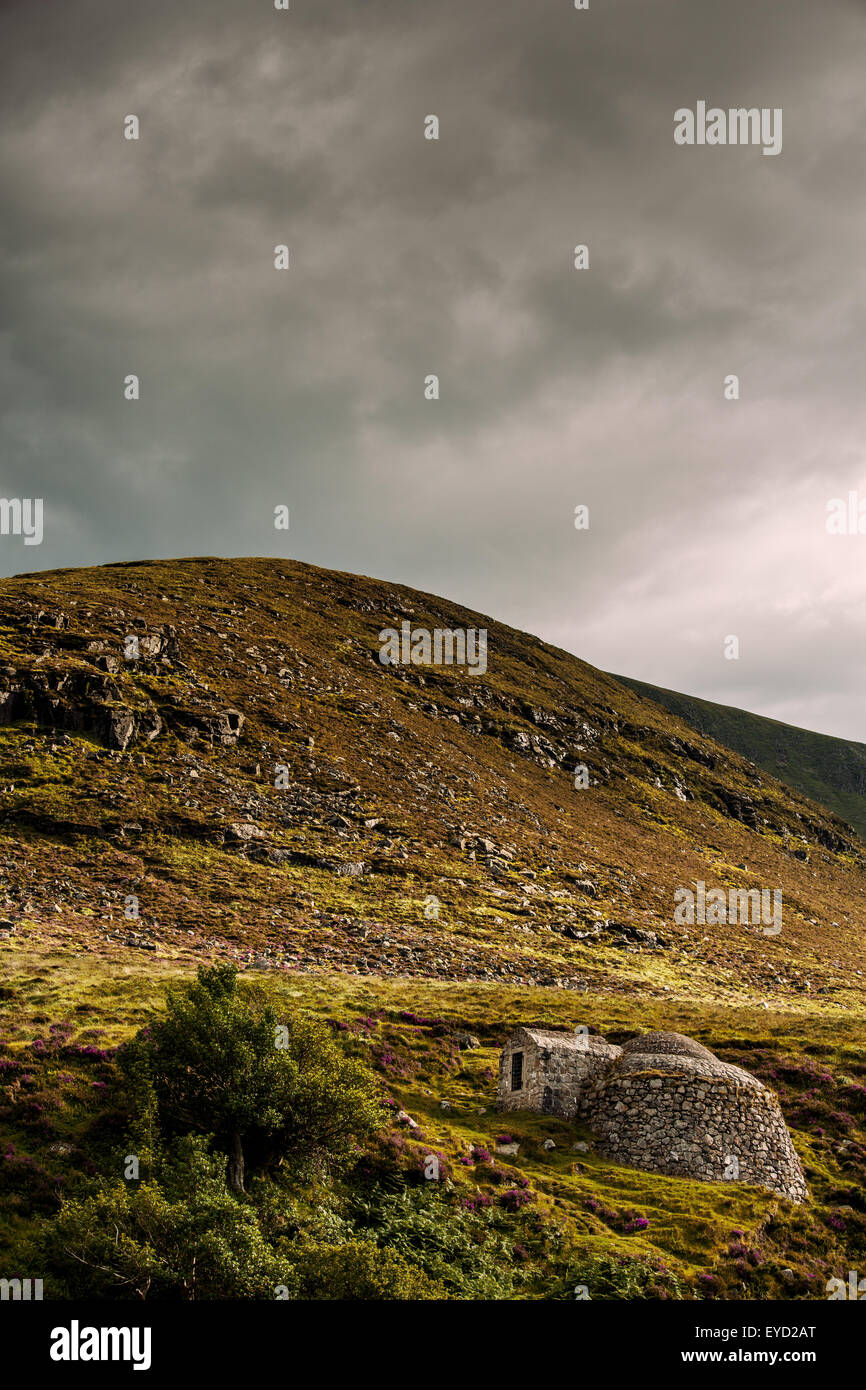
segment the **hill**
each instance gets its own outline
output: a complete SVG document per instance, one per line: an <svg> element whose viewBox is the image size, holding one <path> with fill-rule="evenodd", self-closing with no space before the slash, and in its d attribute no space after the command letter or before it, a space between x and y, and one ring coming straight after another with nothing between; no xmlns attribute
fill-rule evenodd
<svg viewBox="0 0 866 1390"><path fill-rule="evenodd" d="M851 825L862 839L866 840L866 744L813 732L762 716L651 685L630 677L616 676L618 680L639 694L657 702L697 731L740 754L782 782L824 806Z"/></svg>
<svg viewBox="0 0 866 1390"><path fill-rule="evenodd" d="M117 1175L140 1115L124 1088L115 1048L159 1014L166 985L190 981L197 967L228 961L259 984L282 1018L298 1007L327 1026L376 1079L389 1120L337 1185L257 1186L243 1217L257 1228L260 1252L322 1297L406 1297L400 1278L462 1298L570 1298L584 1285L595 1299L823 1299L828 1279L861 1267L866 1254L866 1042L863 988L865 863L862 843L835 815L610 676L532 637L427 593L288 561L203 558L22 575L0 584L0 1278L30 1268L33 1232L61 1215L85 1246L43 1264L48 1298L107 1279L101 1297L118 1296L102 1258L86 1260L100 1223L76 1224L77 1198L128 1219L137 1190ZM681 1031L776 1091L812 1196L802 1207L740 1181L700 1182L625 1167L600 1153L593 1134L555 1116L510 1110L506 1135L495 1107L499 1049L517 1023L572 1030L578 1022L618 1043L650 1030ZM382 631L406 624L424 649L423 633L486 628L486 662L465 666L382 664ZM697 886L781 894L780 932L757 922L678 921L674 905ZM175 1232L155 1233L144 1262L178 1287ZM400 1250L412 1267L370 1288L369 1245ZM271 1297L264 1273L249 1295ZM167 1173L174 1194L192 1180Z"/></svg>
<svg viewBox="0 0 866 1390"><path fill-rule="evenodd" d="M206 559L117 565L13 578L0 588L0 777L6 785L0 821L6 915L14 928L93 952L148 949L167 960L220 949L244 962L375 974L619 989L698 991L701 997L755 1001L808 993L859 1002L865 853L840 819L602 672L557 649L454 604L395 585L285 561ZM719 887L782 891L785 930L772 937L753 925L680 925L673 920L676 890L700 882ZM415 629L487 629L487 670L474 675L457 666L382 665L379 632L407 622ZM575 786L577 766L586 767L587 787Z"/></svg>

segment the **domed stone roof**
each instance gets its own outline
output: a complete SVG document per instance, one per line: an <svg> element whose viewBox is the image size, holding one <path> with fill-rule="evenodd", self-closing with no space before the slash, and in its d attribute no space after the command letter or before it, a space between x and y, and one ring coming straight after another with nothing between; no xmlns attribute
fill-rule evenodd
<svg viewBox="0 0 866 1390"><path fill-rule="evenodd" d="M623 1052L630 1054L641 1053L685 1055L695 1057L713 1058L714 1054L696 1040L675 1032L658 1032L647 1033L633 1038L623 1045Z"/></svg>
<svg viewBox="0 0 866 1390"><path fill-rule="evenodd" d="M611 1074L626 1075L641 1072L669 1073L696 1078L723 1080L752 1091L762 1091L766 1089L758 1079L735 1065L723 1062L708 1049L695 1040L675 1032L650 1032L627 1041L623 1046L621 1057L614 1063Z"/></svg>
<svg viewBox="0 0 866 1390"><path fill-rule="evenodd" d="M500 1102L506 1108L579 1115L595 1132L601 1153L614 1160L646 1171L712 1182L738 1182L760 1186L796 1202L808 1201L809 1193L801 1163L789 1134L777 1095L755 1076L722 1060L696 1040L675 1032L656 1031L634 1037L620 1048L599 1037L523 1027L513 1033L500 1058ZM514 1059L519 1053L522 1063L515 1073Z"/></svg>
<svg viewBox="0 0 866 1390"><path fill-rule="evenodd" d="M617 1161L651 1171L718 1182L731 1180L760 1185L799 1203L809 1198L805 1177L776 1096L756 1077L734 1065L723 1062L699 1042L674 1032L652 1032L629 1040L601 1077L586 1093L582 1110L598 1138L601 1152Z"/></svg>

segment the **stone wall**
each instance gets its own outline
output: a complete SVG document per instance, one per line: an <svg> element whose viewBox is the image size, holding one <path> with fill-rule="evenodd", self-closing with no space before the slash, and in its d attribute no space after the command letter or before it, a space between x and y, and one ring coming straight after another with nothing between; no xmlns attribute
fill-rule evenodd
<svg viewBox="0 0 866 1390"><path fill-rule="evenodd" d="M587 1087L603 1076L613 1060L620 1055L620 1049L594 1036L547 1032L541 1030L519 1029L509 1038L500 1057L498 1107L504 1110L526 1109L572 1118L577 1114L581 1099ZM516 1052L523 1052L523 1085L520 1091L511 1091L512 1056Z"/></svg>
<svg viewBox="0 0 866 1390"><path fill-rule="evenodd" d="M800 1203L808 1197L806 1182L775 1095L761 1086L743 1086L722 1076L697 1077L672 1073L658 1074L650 1070L610 1076L588 1092L580 1111L598 1138L600 1151L613 1160L646 1170L710 1181L730 1180L760 1185Z"/></svg>
<svg viewBox="0 0 866 1390"><path fill-rule="evenodd" d="M775 1094L747 1071L722 1061L700 1043L677 1033L654 1032L635 1037L620 1048L595 1035L579 1035L523 1027L511 1035L500 1058L498 1105L502 1110L527 1110L584 1119L596 1134L601 1152L618 1162L649 1171L708 1181L734 1181L761 1186L797 1202L808 1199L806 1181ZM513 1053L523 1052L523 1086L516 1093L510 1089Z"/></svg>

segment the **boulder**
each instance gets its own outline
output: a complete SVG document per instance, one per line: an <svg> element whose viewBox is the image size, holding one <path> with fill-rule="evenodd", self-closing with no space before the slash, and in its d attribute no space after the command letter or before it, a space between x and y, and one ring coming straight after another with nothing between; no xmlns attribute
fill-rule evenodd
<svg viewBox="0 0 866 1390"><path fill-rule="evenodd" d="M266 838L265 832L251 821L231 823L226 832L226 838L242 843L247 843L254 840L260 840Z"/></svg>

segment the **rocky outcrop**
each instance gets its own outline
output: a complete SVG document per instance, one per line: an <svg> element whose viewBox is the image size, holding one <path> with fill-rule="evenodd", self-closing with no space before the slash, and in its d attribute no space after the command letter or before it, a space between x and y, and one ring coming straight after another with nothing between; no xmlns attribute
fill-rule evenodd
<svg viewBox="0 0 866 1390"><path fill-rule="evenodd" d="M214 746L230 747L235 745L242 734L245 718L243 713L235 709L215 710L211 707L187 704L183 706L173 705L166 712L167 721L175 730L179 737L186 741L202 740Z"/></svg>
<svg viewBox="0 0 866 1390"><path fill-rule="evenodd" d="M27 625L27 631L51 628L53 644L21 665L0 668L0 724L31 722L48 729L91 735L113 750L124 751L137 744L152 742L168 724L185 741L203 740L214 746L233 747L241 736L246 716L235 708L215 709L213 700L202 700L196 692L203 687L192 677L183 696L167 693L159 708L146 687L154 676L172 674L182 665L177 631L173 625L163 624L149 628L133 623L129 632L106 639L68 630L67 615L39 611Z"/></svg>
<svg viewBox="0 0 866 1390"><path fill-rule="evenodd" d="M67 672L38 669L4 672L4 686L0 690L0 725L19 721L32 722L45 728L90 735L105 743L107 747L123 751L136 741L152 741L163 728L162 720L153 702L139 695L135 705L122 702L120 686L107 675L86 671Z"/></svg>

